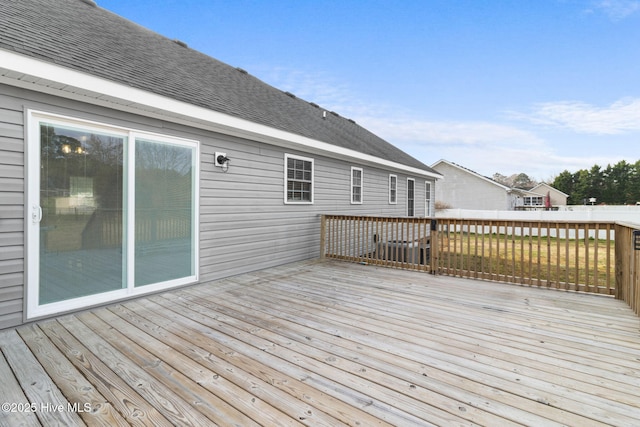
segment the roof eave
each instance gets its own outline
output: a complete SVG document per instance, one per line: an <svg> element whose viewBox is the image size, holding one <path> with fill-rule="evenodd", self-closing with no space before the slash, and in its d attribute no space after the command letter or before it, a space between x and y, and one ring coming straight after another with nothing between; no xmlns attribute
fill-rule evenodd
<svg viewBox="0 0 640 427"><path fill-rule="evenodd" d="M0 83L58 96L83 102L159 119L286 148L346 159L428 178L442 179L441 174L409 166L285 131L259 124L243 119L132 87L26 56L0 49L0 64L11 64L0 67Z"/></svg>
<svg viewBox="0 0 640 427"><path fill-rule="evenodd" d="M495 181L476 172L471 170L452 162L448 161L444 159L441 159L431 165L431 167L435 169L438 165L443 163L450 166L462 171L469 175L471 175L481 179L493 185L497 186L506 191L509 191L511 188Z"/></svg>

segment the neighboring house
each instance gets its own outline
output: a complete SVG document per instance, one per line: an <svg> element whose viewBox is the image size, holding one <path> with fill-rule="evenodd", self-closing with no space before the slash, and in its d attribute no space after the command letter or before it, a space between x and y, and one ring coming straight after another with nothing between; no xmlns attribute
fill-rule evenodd
<svg viewBox="0 0 640 427"><path fill-rule="evenodd" d="M511 188L447 160L439 160L430 167L444 176L444 180L438 182L436 186L435 199L445 207L457 209L490 210L512 210L522 203L524 191Z"/></svg>
<svg viewBox="0 0 640 427"><path fill-rule="evenodd" d="M439 173L348 119L264 83L243 70L229 66L96 6L91 0L2 0L0 18L0 329L20 324L25 321L154 292L319 256L320 213L422 217L432 212L434 183Z"/></svg>
<svg viewBox="0 0 640 427"><path fill-rule="evenodd" d="M525 198L524 205L529 206L544 207L546 208L551 207L566 206L567 204L568 194L565 193L545 183L541 183L529 190L530 195L529 198Z"/></svg>
<svg viewBox="0 0 640 427"><path fill-rule="evenodd" d="M445 177L436 184L435 199L443 206L455 209L488 210L547 209L561 205L566 205L567 195L546 184L539 184L531 190L527 190L509 187L457 164L446 160L440 160L430 166Z"/></svg>

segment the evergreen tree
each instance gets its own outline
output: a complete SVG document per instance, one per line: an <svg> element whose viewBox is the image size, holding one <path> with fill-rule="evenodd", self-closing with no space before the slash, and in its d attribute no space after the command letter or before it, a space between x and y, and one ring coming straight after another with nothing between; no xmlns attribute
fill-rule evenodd
<svg viewBox="0 0 640 427"><path fill-rule="evenodd" d="M634 204L640 203L640 160L631 165L630 171L629 182L629 203Z"/></svg>
<svg viewBox="0 0 640 427"><path fill-rule="evenodd" d="M590 170L583 169L573 173L566 170L559 174L552 182L552 186L569 195L568 204L584 204L589 203L589 199L596 198L596 203L615 204L635 204L640 202L640 160L632 164L623 160L613 165L608 165L604 170L598 165L593 165Z"/></svg>
<svg viewBox="0 0 640 427"><path fill-rule="evenodd" d="M578 204L580 200L573 200L573 194L575 185L574 176L572 173L567 170L565 170L555 177L555 178L551 184L553 187L563 192L569 196L568 204Z"/></svg>

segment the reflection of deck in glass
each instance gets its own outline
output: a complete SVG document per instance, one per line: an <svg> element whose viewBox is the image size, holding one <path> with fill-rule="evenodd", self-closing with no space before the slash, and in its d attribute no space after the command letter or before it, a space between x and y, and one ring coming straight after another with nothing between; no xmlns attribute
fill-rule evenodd
<svg viewBox="0 0 640 427"><path fill-rule="evenodd" d="M168 239L136 245L135 286L141 286L185 277L194 275L191 245L191 238L185 238L183 239Z"/></svg>
<svg viewBox="0 0 640 427"><path fill-rule="evenodd" d="M44 304L121 289L125 282L123 250L123 212L113 209L48 215L48 221L41 226L41 251L40 304ZM190 213L186 210L174 210L140 215L136 221L135 286L140 286L167 281L194 274L191 243L191 226Z"/></svg>
<svg viewBox="0 0 640 427"><path fill-rule="evenodd" d="M41 255L40 304L44 304L107 292L124 288L123 257L122 251L116 247L108 249L97 249L54 252L42 251ZM192 260L189 239L163 241L162 244L144 245L136 249L136 260L135 283L139 286L166 281L192 275Z"/></svg>
<svg viewBox="0 0 640 427"><path fill-rule="evenodd" d="M122 250L112 248L108 249L74 250L70 251L55 251L41 250L40 299L40 304L44 304L76 298L115 290L123 288L122 257Z"/></svg>
<svg viewBox="0 0 640 427"><path fill-rule="evenodd" d="M159 210L136 211L135 238L136 246L154 245L167 240L191 239L191 209L163 209ZM83 248L122 247L123 225L122 212L118 210L99 210L94 212L82 231L82 242Z"/></svg>

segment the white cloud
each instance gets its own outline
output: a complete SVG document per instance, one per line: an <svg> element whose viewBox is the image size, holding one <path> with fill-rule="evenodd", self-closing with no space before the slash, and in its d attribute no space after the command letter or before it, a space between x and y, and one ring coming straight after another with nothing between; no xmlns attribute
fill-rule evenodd
<svg viewBox="0 0 640 427"><path fill-rule="evenodd" d="M443 145L455 144L468 146L479 145L487 143L524 143L537 145L541 142L532 134L526 131L510 126L495 123L476 121L465 122L459 121L437 121L423 120L399 116L383 115L375 116L360 116L359 120L369 129L387 139L397 141L418 141L427 142L434 145Z"/></svg>
<svg viewBox="0 0 640 427"><path fill-rule="evenodd" d="M267 68L261 77L279 89L289 91L308 101L314 102L343 116L352 118L358 123L426 164L430 164L442 158L452 161L489 176L497 172L507 174L524 172L533 177L548 177L550 168L551 149L533 133L513 126L485 121L461 121L449 120L439 121L420 117L413 111L408 111L396 105L384 105L361 101L350 89L348 85L342 84L329 74L316 72L307 72L285 68Z"/></svg>
<svg viewBox="0 0 640 427"><path fill-rule="evenodd" d="M350 86L341 82L329 73L303 71L284 68L266 68L261 78L282 90L287 90L306 100L350 118L424 163L431 164L440 159L450 160L484 175L491 176L497 172L507 175L523 172L536 180L548 180L564 170L574 172L598 164L603 165L616 163L621 157L611 150L603 152L601 143L586 145L576 134L592 134L589 139L601 139L602 135L622 134L640 130L640 99L623 99L605 107L598 107L582 102L551 102L534 105L529 113L509 113L507 119L517 119L517 122L497 121L436 120L399 106L362 101L361 96L354 94ZM539 136L562 129L552 142Z"/></svg>
<svg viewBox="0 0 640 427"><path fill-rule="evenodd" d="M611 19L615 21L621 20L639 11L640 11L640 1L634 0L599 0L594 5L595 9L603 11Z"/></svg>
<svg viewBox="0 0 640 427"><path fill-rule="evenodd" d="M353 99L346 85L338 82L327 73L319 72L308 72L284 67L272 68L271 67L266 69L260 78L277 88L284 91L289 91L298 97L310 102L313 102L321 106L330 110L334 110L342 114L341 106L346 107ZM261 67L257 67L259 73Z"/></svg>
<svg viewBox="0 0 640 427"><path fill-rule="evenodd" d="M509 114L513 118L524 119L538 125L559 127L569 129L575 132L588 134L611 135L634 131L640 131L640 99L623 99L605 107L599 107L579 101L567 101L543 103L535 105L531 114L513 113Z"/></svg>
<svg viewBox="0 0 640 427"><path fill-rule="evenodd" d="M386 116L357 117L359 123L428 165L440 159L452 161L486 176L491 176L497 172L508 174L525 172L534 179L543 180L563 170L567 162L554 154L554 150L535 134L515 127L496 123L474 121L470 122L454 121L439 122L426 120L411 119L398 116L394 117Z"/></svg>

